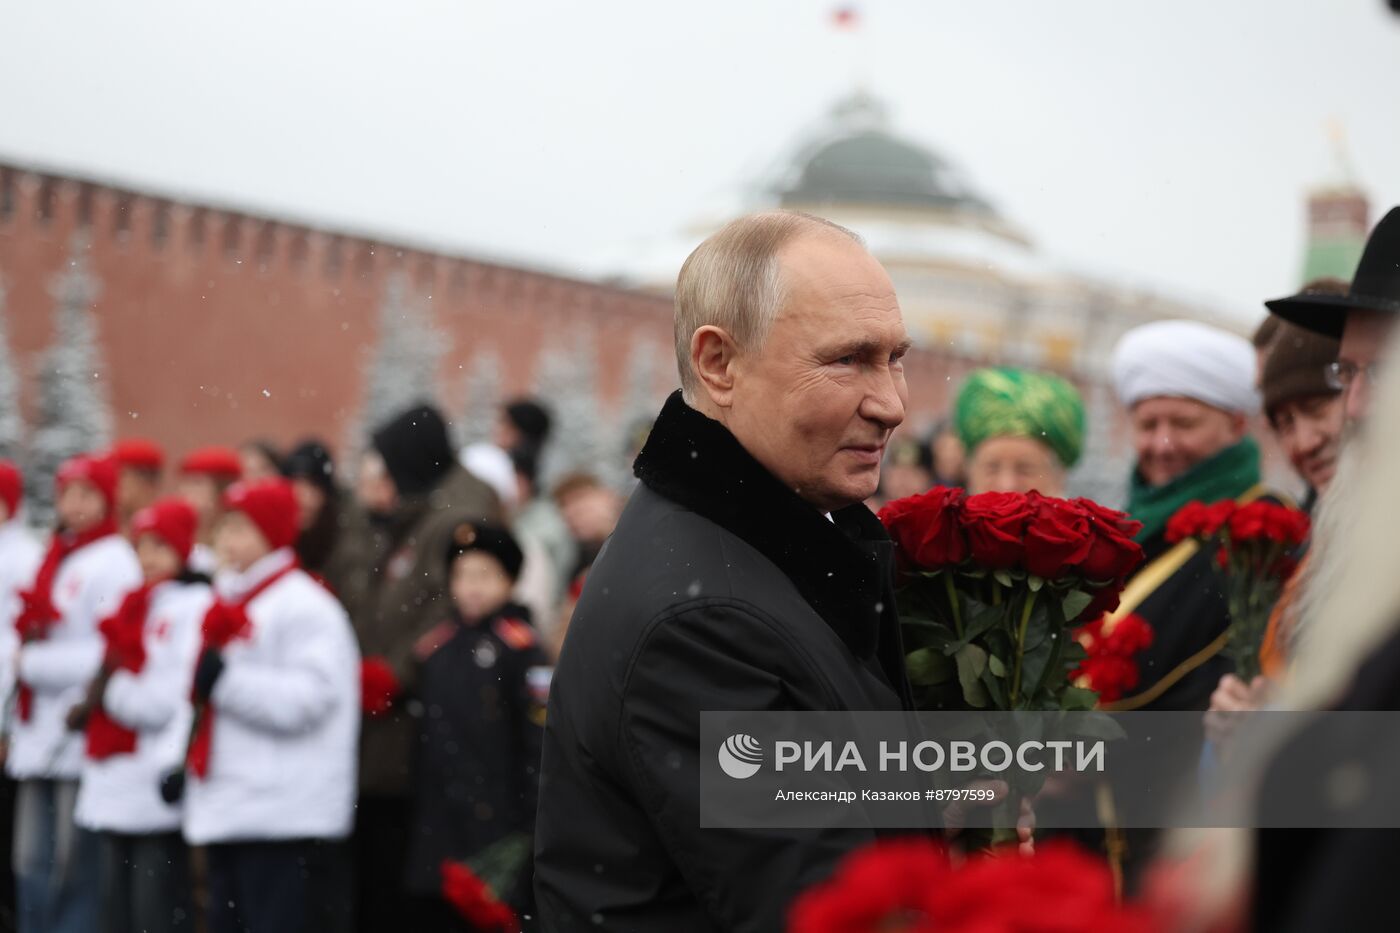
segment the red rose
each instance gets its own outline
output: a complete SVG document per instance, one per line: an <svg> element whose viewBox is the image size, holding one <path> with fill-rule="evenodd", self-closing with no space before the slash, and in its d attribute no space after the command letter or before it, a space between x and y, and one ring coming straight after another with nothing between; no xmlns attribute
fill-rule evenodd
<svg viewBox="0 0 1400 933"><path fill-rule="evenodd" d="M1025 566L1030 573L1049 579L1053 579L1070 574L1087 556L1093 544L1092 526L1088 512L1075 503L1061 499L1049 498L1032 493L1027 498L1034 511L1025 533Z"/></svg>
<svg viewBox="0 0 1400 933"><path fill-rule="evenodd" d="M1141 523L1132 520L1124 513L1104 507L1088 499L1079 498L1073 501L1089 515L1093 535L1093 539L1088 553L1080 564L1080 571L1086 579L1097 582L1122 581L1143 561L1144 552L1133 538L1141 529Z"/></svg>
<svg viewBox="0 0 1400 933"><path fill-rule="evenodd" d="M1018 566L1024 561L1026 527L1033 510L1026 496L1016 493L988 492L968 497L963 504L961 512L961 523L966 534L972 559L978 564L989 569L1010 569Z"/></svg>
<svg viewBox="0 0 1400 933"><path fill-rule="evenodd" d="M371 656L363 659L361 663L361 678L362 710L367 717L376 718L387 714L401 691L400 683L392 668L383 657Z"/></svg>
<svg viewBox="0 0 1400 933"><path fill-rule="evenodd" d="M930 570L960 564L967 556L967 545L959 521L959 511L964 498L963 490L956 488L936 487L925 493L897 500L886 505L879 513L879 518L884 524L896 545L902 564L909 567Z"/></svg>

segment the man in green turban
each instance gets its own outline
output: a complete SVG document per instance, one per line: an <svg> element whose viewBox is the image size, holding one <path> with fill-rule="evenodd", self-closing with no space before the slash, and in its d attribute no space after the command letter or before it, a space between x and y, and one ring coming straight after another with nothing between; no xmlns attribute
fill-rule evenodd
<svg viewBox="0 0 1400 933"><path fill-rule="evenodd" d="M997 491L1022 493L1034 490L1049 496L1063 496L1065 474L1081 457L1085 428L1085 411L1081 396L1071 383L1054 375L1028 370L1005 367L980 369L970 374L960 391L955 406L955 425L967 451L967 488L970 493Z"/></svg>

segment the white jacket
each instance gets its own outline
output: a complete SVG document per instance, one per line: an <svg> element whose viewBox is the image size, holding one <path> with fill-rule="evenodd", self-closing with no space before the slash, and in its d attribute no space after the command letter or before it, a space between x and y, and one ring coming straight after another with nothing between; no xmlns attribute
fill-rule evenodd
<svg viewBox="0 0 1400 933"><path fill-rule="evenodd" d="M142 583L142 574L134 551L125 538L113 533L76 549L60 565L54 580L52 599L59 616L45 639L18 648L18 676L33 689L32 714L25 722L15 712L7 772L18 780L45 778L78 779L83 755L82 735L68 731L65 721L70 710L84 699L86 687L98 669L103 652L103 641L97 629L98 622L118 609L125 594Z"/></svg>
<svg viewBox="0 0 1400 933"><path fill-rule="evenodd" d="M142 636L147 658L139 673L120 669L111 675L103 696L104 710L117 723L138 733L135 753L114 755L100 760L85 757L76 807L76 822L87 829L130 834L143 834L178 831L182 824L181 808L164 803L158 791L162 777L182 764L193 716L189 699L192 675L201 639L202 620L214 597L207 584L166 581L153 588Z"/></svg>
<svg viewBox="0 0 1400 933"><path fill-rule="evenodd" d="M184 835L191 844L304 838L339 839L347 837L352 827L356 788L360 711L359 652L346 612L332 595L308 575L298 569L280 578L245 606L252 633L229 644L223 652L225 667L212 692L214 718L208 775L202 779L190 774L186 789ZM295 559L290 548L266 556L243 574L217 577L214 585L221 597L232 602Z"/></svg>
<svg viewBox="0 0 1400 933"><path fill-rule="evenodd" d="M0 698L9 697L14 685L13 661L20 642L13 625L21 608L20 592L28 588L43 558L43 548L18 519L12 518L0 525Z"/></svg>

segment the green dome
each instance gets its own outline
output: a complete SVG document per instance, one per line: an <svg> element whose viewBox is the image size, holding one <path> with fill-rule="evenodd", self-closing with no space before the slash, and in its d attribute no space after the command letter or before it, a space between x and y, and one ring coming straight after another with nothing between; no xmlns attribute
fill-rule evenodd
<svg viewBox="0 0 1400 933"><path fill-rule="evenodd" d="M877 129L868 129L827 142L814 150L802 163L793 183L778 192L783 206L846 204L859 204L900 207L953 209L990 213L990 207L966 187L947 163L929 151Z"/></svg>

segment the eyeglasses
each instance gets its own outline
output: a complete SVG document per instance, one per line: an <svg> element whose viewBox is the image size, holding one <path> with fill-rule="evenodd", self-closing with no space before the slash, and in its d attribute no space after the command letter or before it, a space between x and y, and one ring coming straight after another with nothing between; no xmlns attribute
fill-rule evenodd
<svg viewBox="0 0 1400 933"><path fill-rule="evenodd" d="M1329 364L1325 369L1325 379L1328 386L1336 391L1347 391L1359 375L1363 375L1368 383L1374 384L1380 375L1380 364L1374 363L1361 366L1345 361L1337 361Z"/></svg>

